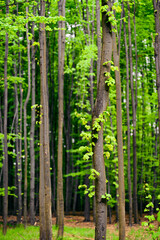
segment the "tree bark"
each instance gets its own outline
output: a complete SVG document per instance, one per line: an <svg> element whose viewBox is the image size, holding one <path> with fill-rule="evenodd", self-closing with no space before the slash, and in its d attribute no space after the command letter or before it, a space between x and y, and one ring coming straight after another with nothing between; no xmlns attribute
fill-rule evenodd
<svg viewBox="0 0 160 240"><path fill-rule="evenodd" d="M137 86L138 72L138 59L137 48L137 44L136 29L136 21L135 17L136 11L136 5L135 0L134 1L134 14L133 18L134 26L134 32L135 46L135 52L136 64L135 68L136 72L135 85L135 107L137 110Z"/></svg>
<svg viewBox="0 0 160 240"><path fill-rule="evenodd" d="M132 226L132 196L131 179L131 171L130 154L130 123L129 106L129 67L128 50L127 41L126 30L126 26L125 21L123 21L124 27L124 39L125 45L126 63L126 101L127 119L127 149L128 167L128 187L129 205L129 226ZM123 15L125 18L124 6L123 4L123 9L124 15Z"/></svg>
<svg viewBox="0 0 160 240"><path fill-rule="evenodd" d="M98 86L100 74L100 70L101 54L101 40L100 25L100 4L99 0L96 0L96 12L97 28L97 41L98 53L97 68L97 88Z"/></svg>
<svg viewBox="0 0 160 240"><path fill-rule="evenodd" d="M160 4L159 0L153 0L154 11L155 23L156 36L155 37L155 55L156 71L156 84L158 96L158 112L159 126L159 130L160 128L160 27L159 16L160 8ZM159 155L159 176L160 174L160 153ZM160 132L159 134L159 149L160 147ZM159 181L160 183L160 179L159 177Z"/></svg>
<svg viewBox="0 0 160 240"><path fill-rule="evenodd" d="M106 191L106 181L105 168L103 152L103 124L101 121L100 125L101 127L100 131L94 130L92 135L93 141L93 166L95 170L99 172L100 176L96 176L95 183L96 212L95 233L95 240L99 240L106 239L107 214L107 208L106 199L102 199L102 195L105 195ZM111 60L112 52L112 44L111 25L108 19L106 12L102 12L102 28L103 34L102 47L102 51L100 71L100 77L97 92L97 96L93 112L92 121L92 128L96 119L106 110L109 94L109 88L105 82L108 79L105 75L106 72L110 72L110 64L106 62ZM107 2L103 0L101 5L105 6ZM107 4L110 9L111 5L111 1L108 1ZM94 138L94 134L98 134L98 139Z"/></svg>
<svg viewBox="0 0 160 240"><path fill-rule="evenodd" d="M129 53L130 71L130 77L131 89L132 107L133 125L133 205L134 217L134 221L135 223L139 223L138 214L138 208L137 191L137 161L136 150L137 152L136 145L136 109L135 94L133 80L133 71L132 54L132 50L131 33L130 15L130 6L128 2L128 22L129 40Z"/></svg>
<svg viewBox="0 0 160 240"><path fill-rule="evenodd" d="M18 115L19 117L18 108L18 92L17 85L15 82L14 86L15 102L15 131L16 137L15 142L16 154L16 158L15 175L15 187L16 187L15 191L15 195L17 196L18 190L17 192L18 186L18 170L19 154L19 147L18 132L19 132L18 129ZM14 198L14 214L16 214L17 206L17 197L15 197ZM15 58L14 62L15 60L14 67L14 73L15 77L17 77L16 60Z"/></svg>
<svg viewBox="0 0 160 240"><path fill-rule="evenodd" d="M20 223L21 222L22 212L22 160L21 162L22 156L22 138L21 140L22 134L22 108L23 102L22 104L23 98L23 93L22 86L21 82L19 86L20 92L20 121L19 132L20 136L19 143L19 152L18 169L18 210L17 223ZM21 67L20 58L20 52L19 54L19 77L21 77L21 69L20 65Z"/></svg>
<svg viewBox="0 0 160 240"><path fill-rule="evenodd" d="M31 43L32 47L31 53L32 69L32 100L31 117L31 121L30 140L30 221L31 225L34 225L35 221L35 196L34 198L35 192L35 158L34 143L35 125L35 46L33 45L34 41L34 28L35 24L33 21L31 30L32 32L32 39ZM33 9L33 13L35 16L35 6Z"/></svg>
<svg viewBox="0 0 160 240"><path fill-rule="evenodd" d="M112 32L113 40L113 53L114 65L116 68L117 66L119 70L115 70L116 86L116 100L117 126L117 134L118 154L118 169L119 189L119 238L120 240L124 240L125 238L125 196L124 177L124 170L123 151L123 145L122 126L122 115L121 96L121 83L120 76L119 59L120 55L119 57L117 50L116 36L115 32Z"/></svg>
<svg viewBox="0 0 160 240"><path fill-rule="evenodd" d="M58 228L58 233L57 238L63 238L64 224L64 209L63 188L63 125L64 111L63 106L64 92L63 94L64 88L64 64L65 44L65 29L64 31L65 25L65 21L59 21L58 25L59 25L58 47L58 70L59 68L58 75L58 79L59 83L58 90L58 104L59 102L58 109L58 165L57 186L57 208ZM60 0L58 3L59 16L64 16L65 18L65 0Z"/></svg>
<svg viewBox="0 0 160 240"><path fill-rule="evenodd" d="M4 190L3 205L3 234L6 235L7 229L7 225L8 207L8 155L7 136L7 121L8 103L8 93L7 74L7 70L8 52L8 34L6 31L5 42L5 49L4 68L4 150L3 169L3 186ZM10 14L9 13L9 0L6 0L6 15Z"/></svg>
<svg viewBox="0 0 160 240"><path fill-rule="evenodd" d="M27 169L28 161L27 140L27 107L29 99L31 87L30 84L30 42L28 34L29 33L28 26L28 21L26 24L26 32L27 44L27 48L28 66L28 90L26 99L24 105L24 139L25 157L25 162L24 185L24 225L25 229L27 225L27 184L28 186L27 179ZM29 8L27 5L26 10L26 19L28 19Z"/></svg>
<svg viewBox="0 0 160 240"><path fill-rule="evenodd" d="M39 200L40 202L39 208L40 216L40 240L52 240L52 225L51 202L51 190L50 167L50 161L49 138L49 129L48 96L47 84L46 71L46 42L45 23L41 21L40 26L40 65L41 87L41 113L40 136L40 198ZM42 0L40 1L41 11L41 16L45 16L45 2L46 1Z"/></svg>

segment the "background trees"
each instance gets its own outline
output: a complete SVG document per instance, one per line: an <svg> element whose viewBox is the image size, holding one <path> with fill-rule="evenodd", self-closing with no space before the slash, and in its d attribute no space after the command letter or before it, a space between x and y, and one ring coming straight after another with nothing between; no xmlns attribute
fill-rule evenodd
<svg viewBox="0 0 160 240"><path fill-rule="evenodd" d="M93 141L98 142L96 133L94 133L103 122L103 139L101 130L101 148L105 150L101 158L104 163L104 179L107 178L107 184L103 186L104 203L107 200L110 217L112 214L112 210L116 210L118 215L118 150L119 144L117 140L118 132L116 125L116 86L115 82L117 71L114 65L119 65L120 70L121 88L122 114L122 138L119 142L123 145L125 186L126 212L130 211L130 225L132 214L132 190L134 186L134 195L137 202L135 220L142 214L146 203L144 185L149 184L153 205L151 212L155 211L158 204L159 186L158 182L159 154L159 133L157 81L158 72L157 68L158 64L157 49L158 40L159 8L157 2L149 0L131 1L123 1L124 12L123 17L124 24L121 25L121 1L109 1L110 6L108 11L107 5L101 6L101 12L103 16L100 22L99 13L99 1L77 1L67 0L65 6L65 20L58 12L58 5L62 1L47 1L42 15L40 9L40 2L27 2L19 1L9 2L1 1L0 44L0 132L0 157L0 172L0 185L1 191L0 204L3 204L3 194L7 200L7 190L9 194L8 208L9 214L17 213L19 222L21 220L22 204L27 197L27 205L31 207L31 213L39 214L39 184L45 193L40 181L47 177L47 193L52 202L52 213L56 214L58 194L56 194L57 176L57 168L63 175L63 185L61 180L57 182L61 184L61 194L63 188L64 200L64 210L68 212L83 211L85 204L93 210L93 200L83 196L84 192L90 196L94 196L94 187L92 183L98 173L93 171L92 160L96 157L92 150ZM99 81L99 66L101 42L100 35L105 39L105 33L110 36L106 39L111 39L112 31L100 31L100 24L105 29L104 18L108 19L107 26L114 25L121 34L120 42L121 46L119 64L115 63L113 56L105 54L104 59L101 63L101 69L112 68L106 77L101 71L102 76ZM25 117L22 110L23 109L29 86L28 82L29 72L31 72L32 93L29 97L26 107L26 132L27 148L24 154L24 137ZM63 33L62 44L65 48L62 64L57 59L61 59L59 34L64 32L64 27L57 24L65 21L65 38ZM60 141L58 135L58 118L60 114L58 110L58 104L64 109L64 115L61 119L61 130L64 134ZM64 81L64 88L58 95L58 81L60 72ZM101 115L99 103L103 99L106 105L110 102L105 113ZM61 161L64 165L57 165L59 140L61 144ZM6 82L8 86L8 112L6 108ZM5 160L8 152L8 169L6 173ZM26 188L24 184L24 175L28 178ZM34 223L34 215L30 214L31 223ZM28 157L28 161L25 168L24 158ZM28 18L26 18L26 6L29 10ZM91 113L93 109L93 124L91 128L92 117ZM3 210L7 209L5 199ZM116 14L105 15L109 11ZM49 204L46 208L50 216ZM102 85L104 94L99 90ZM8 185L6 179L7 174L9 176ZM28 60L31 53L31 64ZM6 42L8 35L8 51ZM110 41L109 53L112 49ZM27 24L29 33L26 35ZM34 98L34 84L35 86L35 101ZM100 119L95 121L95 116ZM32 71L28 71L30 65ZM103 76L105 79L101 85ZM6 219L7 212L3 218ZM43 169L47 165L47 169Z"/></svg>

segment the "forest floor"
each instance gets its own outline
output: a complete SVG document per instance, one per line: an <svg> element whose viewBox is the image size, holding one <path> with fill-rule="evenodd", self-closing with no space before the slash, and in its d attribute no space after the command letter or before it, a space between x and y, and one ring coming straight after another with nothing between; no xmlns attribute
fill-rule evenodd
<svg viewBox="0 0 160 240"><path fill-rule="evenodd" d="M91 215L91 221L89 222L84 222L84 216L81 214L83 213L76 213L76 215L66 215L64 219L64 224L66 227L77 228L82 228L91 229L93 232L94 226L93 218ZM148 236L148 232L146 236L146 227L142 227L141 224L141 222L146 221L146 220L143 215L142 219L141 217L140 220L140 224L133 224L132 228L128 226L128 216L126 216L126 239L130 239L134 240L139 239L153 239L149 237ZM112 218L112 224L107 223L107 231L112 234L112 236L118 237L118 225L115 220L115 215L113 215ZM9 216L8 219L8 224L10 228L16 227L16 220L17 220L15 216ZM36 217L36 219L35 226L39 226L39 217ZM52 224L55 225L56 225L56 217L53 217L52 220ZM158 227L158 222L154 221L155 229L159 228ZM0 218L0 228L3 226L1 225L3 221L1 215ZM115 239L111 237L106 239ZM141 235L141 238L137 237L137 236ZM92 238L84 238L87 239L94 239ZM82 239L85 239L83 238L79 237Z"/></svg>

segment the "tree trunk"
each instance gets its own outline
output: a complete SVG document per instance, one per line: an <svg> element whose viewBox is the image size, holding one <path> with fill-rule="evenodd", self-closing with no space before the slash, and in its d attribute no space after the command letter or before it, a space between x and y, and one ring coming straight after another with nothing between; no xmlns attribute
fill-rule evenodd
<svg viewBox="0 0 160 240"><path fill-rule="evenodd" d="M100 75L100 70L101 54L101 39L100 24L100 4L99 0L96 0L96 12L97 28L97 41L98 53L97 68L97 86L98 86Z"/></svg>
<svg viewBox="0 0 160 240"><path fill-rule="evenodd" d="M156 84L158 95L158 112L159 126L159 130L160 128L160 24L159 19L160 5L159 0L153 0L154 11L155 21L155 28L156 32L155 39L155 55L156 71ZM159 177L160 175L160 153L159 155ZM159 149L160 147L160 130L159 131ZM160 176L158 181L160 182Z"/></svg>
<svg viewBox="0 0 160 240"><path fill-rule="evenodd" d="M34 41L34 28L35 24L33 21L31 30L32 32L32 43L31 41L32 48L31 52L32 70L32 100L31 117L31 121L30 140L30 221L31 225L34 225L35 221L35 196L34 198L35 192L35 158L34 143L35 125L35 46L33 45ZM33 13L35 16L35 6L33 9Z"/></svg>
<svg viewBox="0 0 160 240"><path fill-rule="evenodd" d="M127 148L128 166L128 187L129 205L129 226L132 226L132 196L131 179L131 172L130 155L130 124L129 107L129 67L128 50L127 42L126 29L126 25L124 20L124 39L125 45L126 63L126 96L126 101L127 119ZM124 10L124 4L123 6L123 12ZM125 14L124 12L124 16L125 18Z"/></svg>
<svg viewBox="0 0 160 240"><path fill-rule="evenodd" d="M16 187L15 191L15 195L17 196L18 190L17 192L18 186L18 170L19 154L19 147L18 132L19 132L18 129L18 93L17 84L14 84L15 101L15 131L16 137L15 142L16 154L16 158L15 175L15 187ZM18 197L14 197L14 214L16 214L17 206L17 198ZM14 73L17 78L17 75L16 62L14 65Z"/></svg>
<svg viewBox="0 0 160 240"><path fill-rule="evenodd" d="M20 137L19 142L19 152L18 169L18 210L17 223L20 223L21 222L22 212L22 160L21 162L22 156L22 140ZM20 120L19 133L22 138L22 116L23 94L22 86L21 82L19 87L20 91ZM19 55L19 77L21 77L21 69L20 65L21 67L20 60L20 53Z"/></svg>
<svg viewBox="0 0 160 240"><path fill-rule="evenodd" d="M4 68L4 150L3 169L3 186L4 190L3 205L3 234L6 235L7 229L7 225L8 207L8 155L7 136L7 121L8 103L8 93L7 74L7 69L8 51L8 34L6 31L5 42L5 49ZM10 14L9 13L9 0L6 0L6 15Z"/></svg>
<svg viewBox="0 0 160 240"><path fill-rule="evenodd" d="M27 105L29 100L30 92L30 42L28 34L29 33L28 26L28 22L26 24L26 32L27 44L27 48L28 66L28 90L26 99L24 105L24 139L25 157L25 162L24 185L24 225L26 229L27 223L27 184L28 186L27 179L27 167L28 163L27 140ZM27 5L26 10L26 14L27 22L28 20L28 18L29 8Z"/></svg>
<svg viewBox="0 0 160 240"><path fill-rule="evenodd" d="M58 233L57 238L63 238L64 224L64 209L63 188L63 119L64 115L63 102L64 95L63 90L64 92L64 63L65 43L65 29L64 31L65 25L65 21L59 21L59 26L58 47L58 79L59 83L58 90L58 104L59 102L58 109L58 165L57 186L57 208L58 228ZM64 16L65 18L65 0L60 0L58 3L59 16Z"/></svg>
<svg viewBox="0 0 160 240"><path fill-rule="evenodd" d="M40 65L41 87L41 113L40 136L40 198L39 200L40 202L39 208L40 216L40 240L52 240L52 225L51 202L51 190L50 167L50 162L49 139L49 130L48 107L48 92L47 88L46 69L46 42L45 23L43 22L44 23L40 23ZM42 0L40 1L41 11L41 16L45 16L45 2L46 1Z"/></svg>
<svg viewBox="0 0 160 240"><path fill-rule="evenodd" d="M116 86L116 100L117 126L117 134L118 154L118 169L119 189L119 238L120 240L124 240L125 238L125 196L124 177L124 171L123 152L123 146L122 127L122 116L121 97L121 82L120 78L119 59L120 55L119 57L117 50L116 36L115 32L112 32L113 40L113 52L114 66L119 68L117 69L119 70L115 70Z"/></svg>
<svg viewBox="0 0 160 240"><path fill-rule="evenodd" d="M131 33L130 15L130 6L128 2L128 23L129 41L129 53L130 71L130 75L131 89L132 107L133 125L133 203L134 217L134 221L135 223L139 223L138 214L138 208L137 191L137 161L136 150L137 152L136 145L136 106L134 90L133 77L133 71L132 54L132 50Z"/></svg>
<svg viewBox="0 0 160 240"><path fill-rule="evenodd" d="M135 107L137 110L137 86L138 72L138 59L137 48L137 44L136 29L136 22L135 18L136 10L136 5L135 0L134 1L134 15L133 19L134 25L134 32L135 46L135 52L136 64L135 68L136 72L135 85Z"/></svg>
<svg viewBox="0 0 160 240"><path fill-rule="evenodd" d="M105 168L103 152L103 124L101 121L100 124L101 128L99 132L94 128L92 137L93 139L93 166L95 170L99 172L99 176L96 175L95 184L96 211L95 234L95 240L99 240L106 239L107 214L107 206L106 199L102 199L102 195L105 195L106 191L106 181ZM112 42L111 29L111 25L108 19L106 12L102 12L102 28L103 34L102 47L102 51L100 71L100 77L97 92L97 96L93 112L92 121L92 128L96 120L106 109L109 95L109 88L105 82L108 79L105 75L106 72L110 72L110 65L107 61L111 61L112 49ZM107 2L103 0L101 5L105 6ZM107 4L110 9L111 5L111 1L108 1ZM98 135L98 139L94 137L94 134Z"/></svg>

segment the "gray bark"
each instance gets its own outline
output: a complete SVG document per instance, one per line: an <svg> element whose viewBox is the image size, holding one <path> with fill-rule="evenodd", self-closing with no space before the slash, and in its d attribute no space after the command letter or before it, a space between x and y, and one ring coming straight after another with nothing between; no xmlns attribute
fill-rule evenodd
<svg viewBox="0 0 160 240"><path fill-rule="evenodd" d="M8 103L8 92L7 73L7 69L8 51L8 33L6 33L5 40L5 49L4 68L4 150L3 169L3 182L4 194L5 194L3 198L3 234L6 235L7 229L7 225L8 207L8 155L7 136L7 121ZM10 14L9 13L9 0L6 0L6 15Z"/></svg>
<svg viewBox="0 0 160 240"><path fill-rule="evenodd" d="M130 6L128 2L128 22L129 40L129 53L130 71L130 76L131 90L132 108L133 126L133 205L134 217L134 221L135 223L139 223L138 214L138 208L137 191L137 161L136 150L137 152L136 145L136 108L135 93L133 81L133 69L132 54L132 50L131 33L130 15Z"/></svg>
<svg viewBox="0 0 160 240"><path fill-rule="evenodd" d="M33 46L34 40L34 28L35 24L33 21L32 25L32 29L31 29L33 37L32 38L31 44L32 46L31 53L32 71L32 105L33 107L31 109L31 121L30 140L30 221L31 225L34 225L35 221L35 196L34 198L35 190L35 157L34 144L35 126L35 106L34 108L35 102L35 46ZM35 16L35 8L33 8L33 13Z"/></svg>
<svg viewBox="0 0 160 240"><path fill-rule="evenodd" d="M94 138L94 135L93 135L93 165L94 169L100 173L100 176L96 176L95 183L95 189L96 209L95 233L95 240L99 240L106 239L107 214L107 207L106 200L102 199L102 195L105 195L106 191L106 181L105 168L103 152L103 124L104 123L100 122L101 128L98 132L94 129L93 134L97 134L98 134L98 139ZM106 62L111 60L112 50L112 45L111 26L106 13L102 11L102 29L103 33L102 48L101 64L100 71L100 78L97 91L97 96L93 112L92 121L92 127L96 120L106 109L108 101L109 93L109 88L105 82L107 79L104 72L110 72L110 64ZM110 9L111 5L111 1L108 1L107 4ZM106 1L102 1L102 6L106 5Z"/></svg>
<svg viewBox="0 0 160 240"><path fill-rule="evenodd" d="M58 70L59 68L58 75L58 80L59 84L58 89L58 104L59 102L58 109L58 166L57 187L57 208L58 228L58 232L57 239L58 237L62 238L63 237L64 225L64 209L63 188L63 166L62 168L63 162L63 123L64 113L63 104L64 92L63 94L64 88L64 63L65 43L65 30L61 30L65 28L65 21L59 21L59 26L58 47ZM60 15L65 17L65 0L60 0L58 3L59 17Z"/></svg>
<svg viewBox="0 0 160 240"><path fill-rule="evenodd" d="M30 84L30 42L28 34L29 33L28 26L28 21L26 24L26 32L27 44L27 48L28 66L28 90L26 99L24 105L24 141L25 155L25 159L24 182L24 225L25 229L27 225L27 184L28 186L27 177L27 171L28 161L27 140L27 107L29 99L31 87ZM26 7L26 17L28 20L28 17L29 7Z"/></svg>
<svg viewBox="0 0 160 240"><path fill-rule="evenodd" d="M124 39L125 45L126 63L126 95L126 101L127 119L127 149L128 167L128 186L129 204L129 226L132 226L132 196L131 179L131 171L130 154L130 123L129 106L129 67L128 50L127 41L126 30L126 26L125 21L123 22L124 26ZM123 6L123 12L124 10L124 4ZM124 12L124 16L125 18L125 14Z"/></svg>

